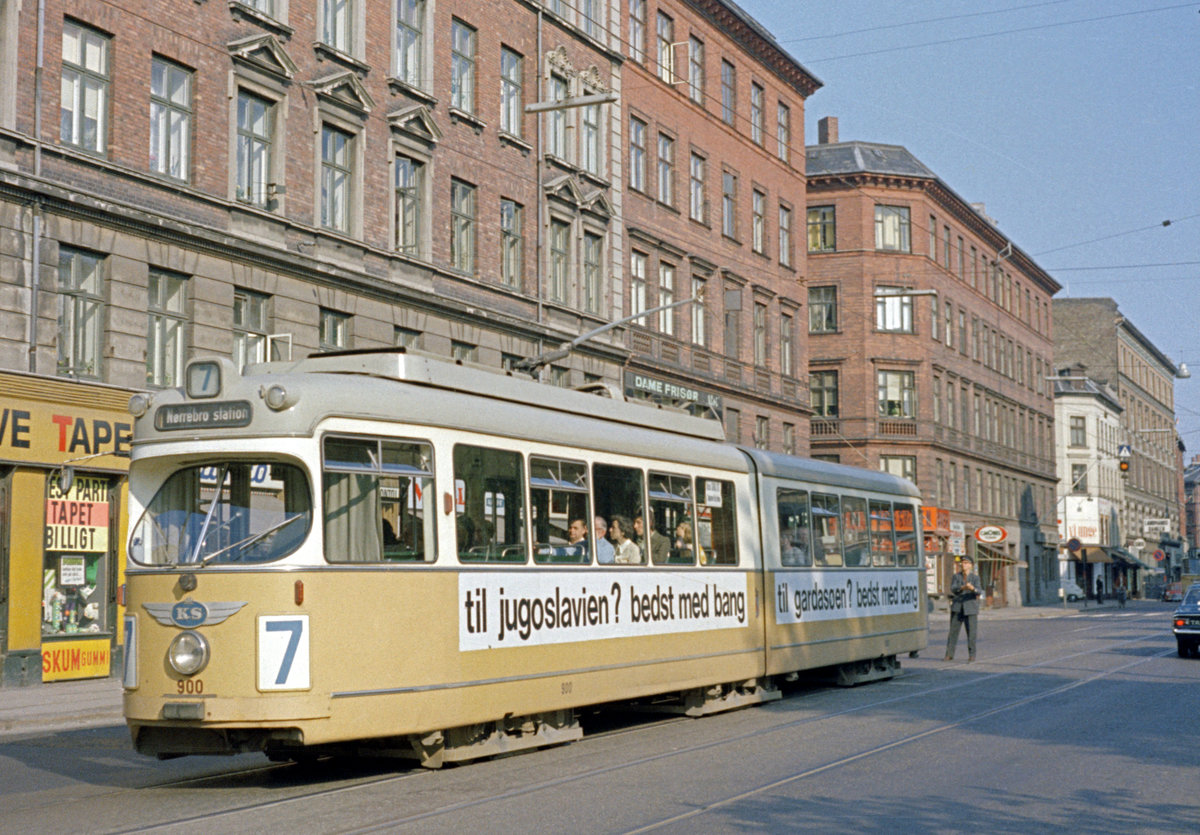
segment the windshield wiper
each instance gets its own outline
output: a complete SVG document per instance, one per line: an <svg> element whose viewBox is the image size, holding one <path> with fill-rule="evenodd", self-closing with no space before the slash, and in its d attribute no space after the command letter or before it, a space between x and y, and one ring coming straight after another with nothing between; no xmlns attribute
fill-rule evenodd
<svg viewBox="0 0 1200 835"><path fill-rule="evenodd" d="M217 557L233 549L250 545L279 529L298 519L304 518L304 514L298 514L287 518L265 529L207 555L200 560L201 566L206 566Z"/></svg>
<svg viewBox="0 0 1200 835"><path fill-rule="evenodd" d="M200 561L199 552L203 545L209 527L217 508L221 503L221 494L225 479L228 473L229 464L223 464L218 474L214 495L193 549L187 563L195 563ZM202 565L207 564L203 561Z"/></svg>

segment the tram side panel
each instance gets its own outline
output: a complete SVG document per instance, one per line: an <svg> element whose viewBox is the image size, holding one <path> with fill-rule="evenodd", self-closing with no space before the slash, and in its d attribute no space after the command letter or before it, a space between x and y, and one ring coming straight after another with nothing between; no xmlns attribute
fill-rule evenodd
<svg viewBox="0 0 1200 835"><path fill-rule="evenodd" d="M764 477L761 483L764 553L764 594L770 611L766 621L767 669L768 676L892 657L925 648L927 637L926 602L918 536L911 525L919 516L914 499Z"/></svg>
<svg viewBox="0 0 1200 835"><path fill-rule="evenodd" d="M130 582L130 611L138 649L125 709L140 749L150 753L214 752L263 743L310 745L422 733L495 720L757 678L764 674L762 644L764 609L754 568L753 517L749 485L743 475L736 484L740 565L670 567L475 565L459 564L452 540L453 514L444 510L437 526L442 541L437 562L423 565L326 565L316 519L308 542L285 565L254 570L209 566L193 568L195 587L184 592L178 572L137 574ZM221 621L203 619L193 626L206 637L212 653L206 668L196 675L181 675L164 660L182 625L175 617L175 606L197 600L209 610L234 610Z"/></svg>

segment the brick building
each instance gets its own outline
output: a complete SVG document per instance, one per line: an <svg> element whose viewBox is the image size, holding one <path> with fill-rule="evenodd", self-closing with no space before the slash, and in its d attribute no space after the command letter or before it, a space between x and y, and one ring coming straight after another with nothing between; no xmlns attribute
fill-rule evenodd
<svg viewBox="0 0 1200 835"><path fill-rule="evenodd" d="M807 397L799 370L805 343L802 314L805 253L798 232L805 194L803 148L804 98L817 89L818 83L735 5L718 2L655 4L635 0L623 6L629 17L629 59L622 70L622 107L628 139L622 208L631 313L703 292L704 304L643 320L632 332L630 372L674 373L723 398L727 437L757 446L801 453L807 450Z"/></svg>
<svg viewBox="0 0 1200 835"><path fill-rule="evenodd" d="M955 554L972 553L994 604L1054 600L1058 586L1054 544L1055 474L1052 389L1046 379L1052 369L1053 351L1050 298L1060 286L996 227L980 208L967 203L908 151L899 146L838 141L836 119L822 119L818 144L807 147L809 370L813 410L811 445L813 456L884 469L915 480L927 505L926 542L931 561L930 592L946 590ZM987 544L971 536L982 525L996 528Z"/></svg>
<svg viewBox="0 0 1200 835"><path fill-rule="evenodd" d="M804 192L804 98L820 84L736 5L718 0L544 0L235 0L228 2L0 0L0 375L9 419L0 436L0 590L0 680L37 680L43 645L84 640L46 619L61 555L12 530L11 519L40 516L57 470L69 460L106 495L103 547L87 557L87 587L101 611L89 642L120 653L116 586L123 558L122 498L128 421L117 405L133 391L176 386L185 360L204 353L232 356L239 364L342 348L415 347L501 369L634 313L704 292L702 302L607 331L539 370L544 381L563 386L607 381L629 393L716 408L736 440L805 452L808 406L798 370L805 361L806 329L797 326L806 253L793 239Z"/></svg>

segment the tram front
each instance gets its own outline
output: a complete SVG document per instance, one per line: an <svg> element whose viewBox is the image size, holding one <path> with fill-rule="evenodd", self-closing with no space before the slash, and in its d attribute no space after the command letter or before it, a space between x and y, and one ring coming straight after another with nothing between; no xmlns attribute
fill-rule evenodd
<svg viewBox="0 0 1200 835"><path fill-rule="evenodd" d="M129 407L137 419L129 482L131 523L126 578L125 713L137 751L159 757L293 748L305 743L305 723L329 715L329 699L310 688L309 613L304 605L304 570L320 557L307 544L313 530L312 441L290 424L292 399L282 387L264 387L242 378L227 360L192 361L183 389L135 396Z"/></svg>

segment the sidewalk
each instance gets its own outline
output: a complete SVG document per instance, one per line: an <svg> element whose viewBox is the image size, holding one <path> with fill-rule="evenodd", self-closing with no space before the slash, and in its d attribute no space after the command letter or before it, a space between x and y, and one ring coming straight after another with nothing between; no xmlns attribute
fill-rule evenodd
<svg viewBox="0 0 1200 835"><path fill-rule="evenodd" d="M122 686L118 678L105 678L74 681L52 682L32 686L0 688L0 739L11 736L125 724L122 713Z"/></svg>

